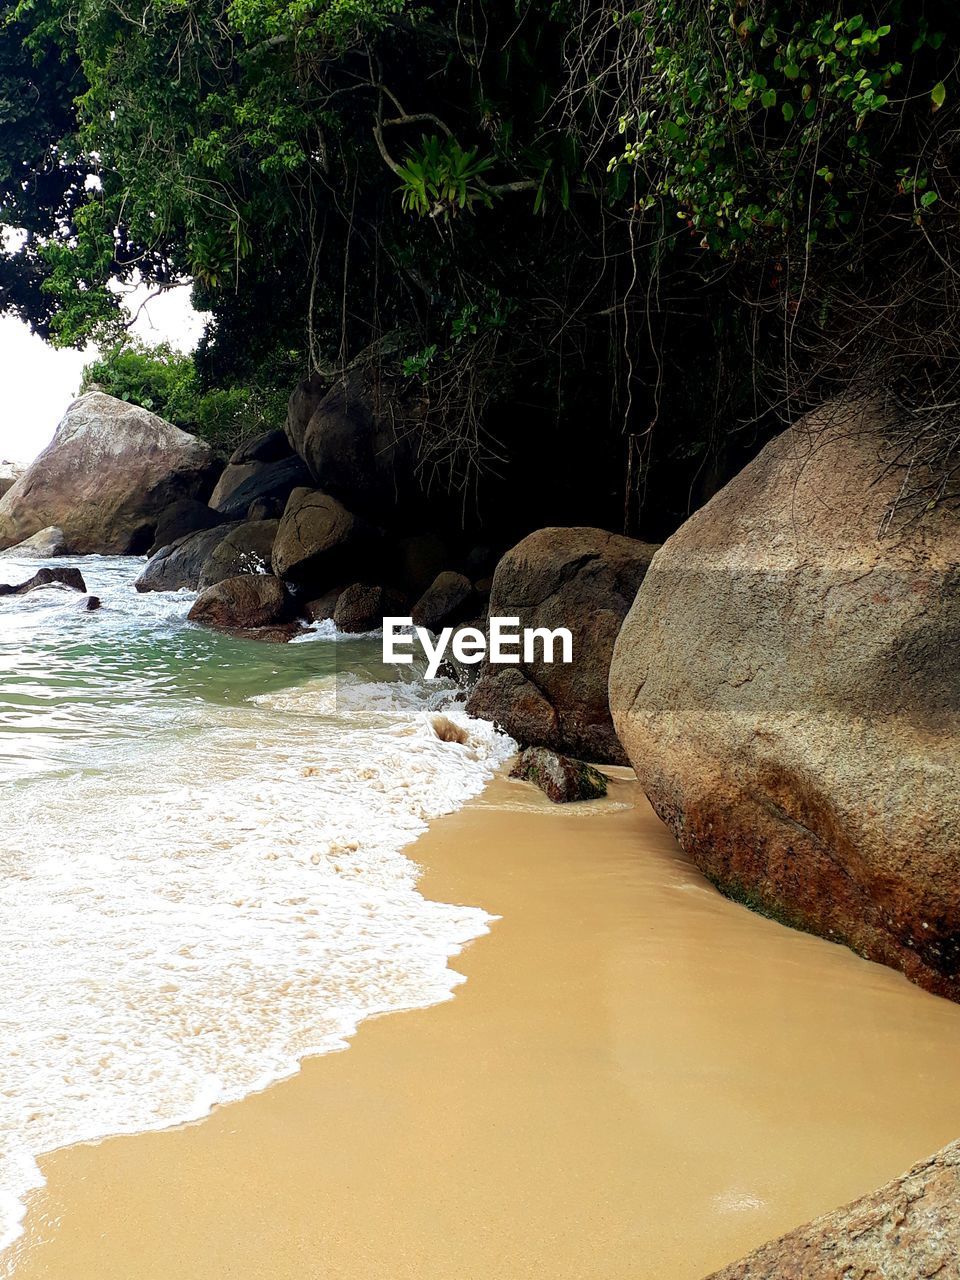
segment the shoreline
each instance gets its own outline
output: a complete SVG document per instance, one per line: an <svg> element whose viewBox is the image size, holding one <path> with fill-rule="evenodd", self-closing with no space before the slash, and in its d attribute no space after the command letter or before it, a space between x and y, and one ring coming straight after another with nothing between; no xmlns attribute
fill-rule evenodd
<svg viewBox="0 0 960 1280"><path fill-rule="evenodd" d="M18 1280L188 1280L262 1275L267 1280L413 1280L547 1280L695 1280L784 1231L876 1187L960 1133L954 1066L960 1054L960 1010L836 945L790 931L723 899L685 860L626 770L613 770L609 801L557 810L530 788L499 776L468 806L438 821L406 852L426 869L418 887L427 898L476 905L501 918L451 962L467 978L444 1003L364 1021L344 1052L306 1059L299 1073L185 1126L64 1148L39 1160L48 1186L30 1197L24 1233L3 1260L3 1274Z"/></svg>

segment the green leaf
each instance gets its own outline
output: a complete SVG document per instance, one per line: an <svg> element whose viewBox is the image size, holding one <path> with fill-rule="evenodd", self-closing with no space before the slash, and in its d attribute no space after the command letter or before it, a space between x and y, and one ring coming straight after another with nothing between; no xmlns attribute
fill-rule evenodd
<svg viewBox="0 0 960 1280"><path fill-rule="evenodd" d="M932 110L937 111L943 106L946 99L946 88L943 82L939 81L934 87L931 94Z"/></svg>
<svg viewBox="0 0 960 1280"><path fill-rule="evenodd" d="M934 191L931 190L924 193L920 202L924 208L929 208L938 201L938 194Z"/></svg>
<svg viewBox="0 0 960 1280"><path fill-rule="evenodd" d="M795 108L791 103L787 102L782 104L782 113L784 120L788 123L793 120L795 113Z"/></svg>

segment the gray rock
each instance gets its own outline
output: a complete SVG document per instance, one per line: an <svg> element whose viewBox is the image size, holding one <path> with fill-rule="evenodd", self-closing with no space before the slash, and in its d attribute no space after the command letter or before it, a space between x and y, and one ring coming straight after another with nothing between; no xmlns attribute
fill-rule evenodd
<svg viewBox="0 0 960 1280"><path fill-rule="evenodd" d="M204 564L222 540L240 525L237 521L191 534L160 550L151 558L134 584L137 592L160 591L197 590Z"/></svg>
<svg viewBox="0 0 960 1280"><path fill-rule="evenodd" d="M720 889L784 921L846 944L867 957L893 966L936 993L960 999L960 514L947 504L920 520L897 522L879 537L902 480L880 460L882 416L872 408L834 405L810 416L779 437L674 535L655 557L617 643L609 684L614 721L644 790L685 851Z"/></svg>
<svg viewBox="0 0 960 1280"><path fill-rule="evenodd" d="M199 588L202 589L226 578L255 573L269 573L273 545L279 525L279 520L264 520L242 523L232 529L211 551L204 562L199 579Z"/></svg>
<svg viewBox="0 0 960 1280"><path fill-rule="evenodd" d="M0 548L9 547L51 526L61 529L72 554L142 554L154 542L154 532L163 512L178 498L207 499L220 464L209 446L151 413L100 392L88 392L69 407L51 443L0 501Z"/></svg>
<svg viewBox="0 0 960 1280"><path fill-rule="evenodd" d="M228 519L244 519L252 503L259 500L269 500L278 504L285 503L294 489L310 483L309 471L297 456L290 455L272 462L254 461L228 466L224 471L210 500L210 506Z"/></svg>
<svg viewBox="0 0 960 1280"><path fill-rule="evenodd" d="M152 556L163 547L168 546L182 538L197 531L212 528L224 522L225 518L215 511L206 503L193 498L180 498L165 509L160 516L154 534L154 541L148 553Z"/></svg>
<svg viewBox="0 0 960 1280"><path fill-rule="evenodd" d="M20 558L43 559L53 558L69 554L63 531L55 527L48 527L39 531L23 541L1 552L0 556L16 556Z"/></svg>
<svg viewBox="0 0 960 1280"><path fill-rule="evenodd" d="M86 586L80 570L74 567L57 567L55 568L42 568L31 578L17 585L0 584L0 596L22 596L41 588L51 586L60 586L81 592L86 592Z"/></svg>

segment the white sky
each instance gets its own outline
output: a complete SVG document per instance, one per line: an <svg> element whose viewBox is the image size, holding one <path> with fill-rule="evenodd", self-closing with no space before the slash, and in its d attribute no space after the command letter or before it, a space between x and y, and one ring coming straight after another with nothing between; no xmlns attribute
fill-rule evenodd
<svg viewBox="0 0 960 1280"><path fill-rule="evenodd" d="M29 462L48 444L67 405L77 395L83 366L96 355L93 347L84 352L54 349L32 334L26 325L11 316L0 317L0 461ZM190 287L175 288L146 303L131 331L146 343L166 341L185 351L192 350L201 336L205 317L193 311L189 301ZM126 305L132 314L151 290L143 285L128 295Z"/></svg>

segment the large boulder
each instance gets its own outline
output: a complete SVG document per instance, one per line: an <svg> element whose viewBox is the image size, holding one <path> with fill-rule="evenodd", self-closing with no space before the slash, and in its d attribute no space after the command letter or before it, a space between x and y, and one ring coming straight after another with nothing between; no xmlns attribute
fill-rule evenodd
<svg viewBox="0 0 960 1280"><path fill-rule="evenodd" d="M874 409L833 406L812 415L779 437L672 537L657 554L618 639L609 683L614 722L650 801L697 864L721 889L782 920L850 946L868 958L893 965L934 992L960 999L960 518L950 506L887 524L903 478L879 462L881 417Z"/></svg>
<svg viewBox="0 0 960 1280"><path fill-rule="evenodd" d="M279 525L279 520L263 520L243 523L235 527L213 547L203 564L199 579L199 588L202 589L226 578L255 573L269 573L273 545Z"/></svg>
<svg viewBox="0 0 960 1280"><path fill-rule="evenodd" d="M960 1142L955 1142L934 1156L915 1165L906 1174L849 1205L821 1217L754 1251L747 1257L713 1274L708 1280L919 1280L937 1277L947 1280L960 1274Z"/></svg>
<svg viewBox="0 0 960 1280"><path fill-rule="evenodd" d="M545 662L542 645L537 647L534 661L510 665L485 664L466 706L471 715L495 721L523 745L544 746L588 760L625 764L626 757L615 733L609 712L607 681L614 641L655 551L655 546L593 528L546 528L529 535L502 558L494 574L489 607L490 617L519 617L521 628L567 628L572 634L572 662Z"/></svg>
<svg viewBox="0 0 960 1280"><path fill-rule="evenodd" d="M202 591L188 613L188 620L229 631L268 627L289 621L293 612L292 600L283 583L274 576L266 574L240 575L222 580Z"/></svg>
<svg viewBox="0 0 960 1280"><path fill-rule="evenodd" d="M40 530L25 540L10 547L4 551L0 551L0 556L7 556L31 559L44 559L67 555L69 551L63 531L55 527L49 527Z"/></svg>
<svg viewBox="0 0 960 1280"><path fill-rule="evenodd" d="M384 616L398 616L404 605L404 598L395 592L377 585L355 583L339 593L332 616L337 630L348 633L365 633L381 628ZM313 610L316 614L316 603Z"/></svg>
<svg viewBox="0 0 960 1280"><path fill-rule="evenodd" d="M253 503L285 504L292 490L310 483L309 473L302 460L292 454L273 461L258 460L228 465L224 470L210 499L210 506L226 519L245 519Z"/></svg>
<svg viewBox="0 0 960 1280"><path fill-rule="evenodd" d="M73 554L141 554L153 543L155 530L162 513L178 498L207 499L220 465L208 445L147 411L99 392L89 392L70 405L51 443L0 501L0 548L9 547L52 525L61 529Z"/></svg>
<svg viewBox="0 0 960 1280"><path fill-rule="evenodd" d="M416 449L411 431L396 420L400 405L389 384L376 377L375 361L360 361L328 387L315 378L300 386L291 397L285 429L291 446L304 459L317 486L372 522L382 525L421 498L416 478Z"/></svg>
<svg viewBox="0 0 960 1280"><path fill-rule="evenodd" d="M193 498L181 498L172 503L161 514L154 532L154 540L148 554L153 555L162 548L194 532L215 527L224 522L225 518L205 503Z"/></svg>
<svg viewBox="0 0 960 1280"><path fill-rule="evenodd" d="M137 592L160 591L197 590L204 565L221 541L239 527L239 522L231 522L190 534L159 550L148 562L134 584Z"/></svg>
<svg viewBox="0 0 960 1280"><path fill-rule="evenodd" d="M291 495L279 525L272 552L272 568L277 576L299 583L314 583L323 588L348 575L367 537L365 526L335 498L322 491L299 487Z"/></svg>

